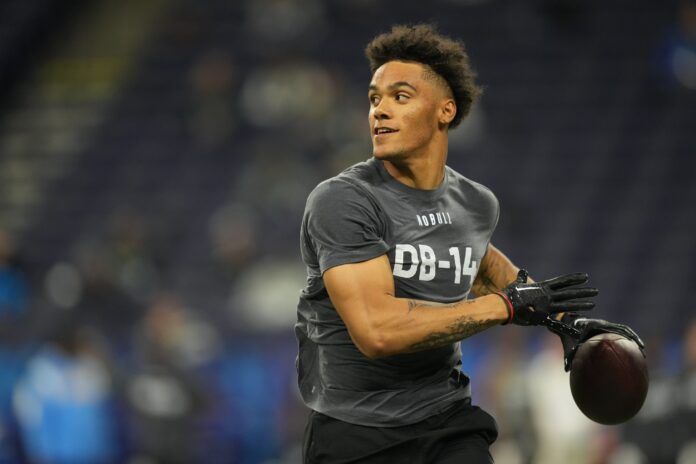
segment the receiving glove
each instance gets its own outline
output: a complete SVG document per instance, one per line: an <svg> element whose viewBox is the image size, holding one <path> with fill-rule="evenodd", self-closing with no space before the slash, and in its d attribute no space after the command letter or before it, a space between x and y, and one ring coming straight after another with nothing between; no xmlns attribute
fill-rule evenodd
<svg viewBox="0 0 696 464"><path fill-rule="evenodd" d="M645 345L637 333L628 326L623 324L609 322L602 319L594 319L586 318L574 313L567 313L562 316L561 321L562 324L577 331L577 335L568 335L569 331L560 332L549 325L549 329L556 333L560 336L564 351L564 366L566 371L570 371L573 359L579 347L586 341L596 335L604 333L613 333L634 341L639 347L645 357Z"/></svg>
<svg viewBox="0 0 696 464"><path fill-rule="evenodd" d="M501 291L495 293L506 301L508 312L508 319L505 324L510 323L521 325L545 325L546 320L556 313L568 311L583 311L590 310L595 306L593 301L577 301L598 295L598 289L588 287L568 288L587 283L588 277L585 273L569 274L542 281L527 284L528 275L527 271L523 269L518 272L517 279Z"/></svg>

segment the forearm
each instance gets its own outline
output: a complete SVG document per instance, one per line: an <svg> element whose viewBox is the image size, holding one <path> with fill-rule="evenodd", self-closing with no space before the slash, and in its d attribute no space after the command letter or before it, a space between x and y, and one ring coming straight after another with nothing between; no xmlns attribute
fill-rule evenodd
<svg viewBox="0 0 696 464"><path fill-rule="evenodd" d="M516 279L519 268L512 263L509 258L498 249L491 244L489 244L487 252L483 259L477 276L472 286L472 292L479 297L497 292L504 288Z"/></svg>
<svg viewBox="0 0 696 464"><path fill-rule="evenodd" d="M392 297L380 313L379 319L373 321L374 325L372 329L376 335L376 342L369 353L372 358L425 350L440 347L461 340L507 320L508 315L505 303L496 294L470 300L464 300L456 303L445 305L417 300Z"/></svg>
<svg viewBox="0 0 696 464"><path fill-rule="evenodd" d="M323 278L331 300L344 322L353 341L360 351L370 358L380 357L435 348L466 338L487 328L504 322L509 318L505 301L499 295L490 295L471 300L465 300L447 305L397 297L390 262L385 254L377 258L363 262L347 264L331 268L324 273Z"/></svg>

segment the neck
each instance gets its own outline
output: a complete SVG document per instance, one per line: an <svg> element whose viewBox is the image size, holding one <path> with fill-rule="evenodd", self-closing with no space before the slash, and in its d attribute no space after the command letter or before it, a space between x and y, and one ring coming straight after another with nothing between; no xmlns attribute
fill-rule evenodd
<svg viewBox="0 0 696 464"><path fill-rule="evenodd" d="M433 190L440 186L444 178L447 153L447 141L445 140L444 146L439 146L437 150L430 150L419 155L414 154L403 159L384 160L382 161L389 174L398 181L410 187L423 190Z"/></svg>

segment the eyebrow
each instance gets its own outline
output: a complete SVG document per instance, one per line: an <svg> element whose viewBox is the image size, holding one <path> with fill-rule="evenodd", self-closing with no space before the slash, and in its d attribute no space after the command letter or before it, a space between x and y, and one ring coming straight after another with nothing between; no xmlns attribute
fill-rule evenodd
<svg viewBox="0 0 696 464"><path fill-rule="evenodd" d="M387 89L392 90L396 88L404 86L409 87L415 91L417 91L416 87L406 81L398 81L389 85ZM377 86L373 84L369 85L369 90L378 90Z"/></svg>

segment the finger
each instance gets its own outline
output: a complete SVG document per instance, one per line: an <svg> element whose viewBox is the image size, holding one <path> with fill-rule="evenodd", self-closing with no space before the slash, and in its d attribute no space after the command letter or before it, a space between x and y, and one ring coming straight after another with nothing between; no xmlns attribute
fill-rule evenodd
<svg viewBox="0 0 696 464"><path fill-rule="evenodd" d="M591 310L595 307L595 303L590 301L567 301L563 302L552 302L549 306L550 311L554 313L562 312L575 311L587 311Z"/></svg>
<svg viewBox="0 0 696 464"><path fill-rule="evenodd" d="M626 332L626 337L631 339L635 341L639 346L640 348L644 348L645 346L643 342L636 332L634 331L629 327L621 324L621 329Z"/></svg>
<svg viewBox="0 0 696 464"><path fill-rule="evenodd" d="M640 347L642 351L645 347L644 343L635 331L633 331L630 327L623 324L611 323L605 321L606 327L598 326L598 329L618 334L627 339L633 340Z"/></svg>
<svg viewBox="0 0 696 464"><path fill-rule="evenodd" d="M583 284L587 282L589 277L586 273L572 273L552 278L539 283L546 284L549 288L554 289L562 288L574 285Z"/></svg>
<svg viewBox="0 0 696 464"><path fill-rule="evenodd" d="M550 295L553 302L554 301L562 301L574 299L589 298L597 296L599 292L597 288L585 287L583 288L579 288L567 289L555 291Z"/></svg>
<svg viewBox="0 0 696 464"><path fill-rule="evenodd" d="M528 271L525 269L520 269L518 272L517 280L515 280L519 283L526 283L528 279Z"/></svg>
<svg viewBox="0 0 696 464"><path fill-rule="evenodd" d="M529 322L533 325L538 325L542 324L542 321L548 318L548 317L549 312L545 311L536 310L529 314Z"/></svg>
<svg viewBox="0 0 696 464"><path fill-rule="evenodd" d="M576 329L565 323L556 320L550 317L545 317L539 324L548 327L552 331L560 335L567 335L576 338L580 337L580 331Z"/></svg>
<svg viewBox="0 0 696 464"><path fill-rule="evenodd" d="M645 345L641 338L634 332L633 332L635 336L635 340L641 349L645 349Z"/></svg>

